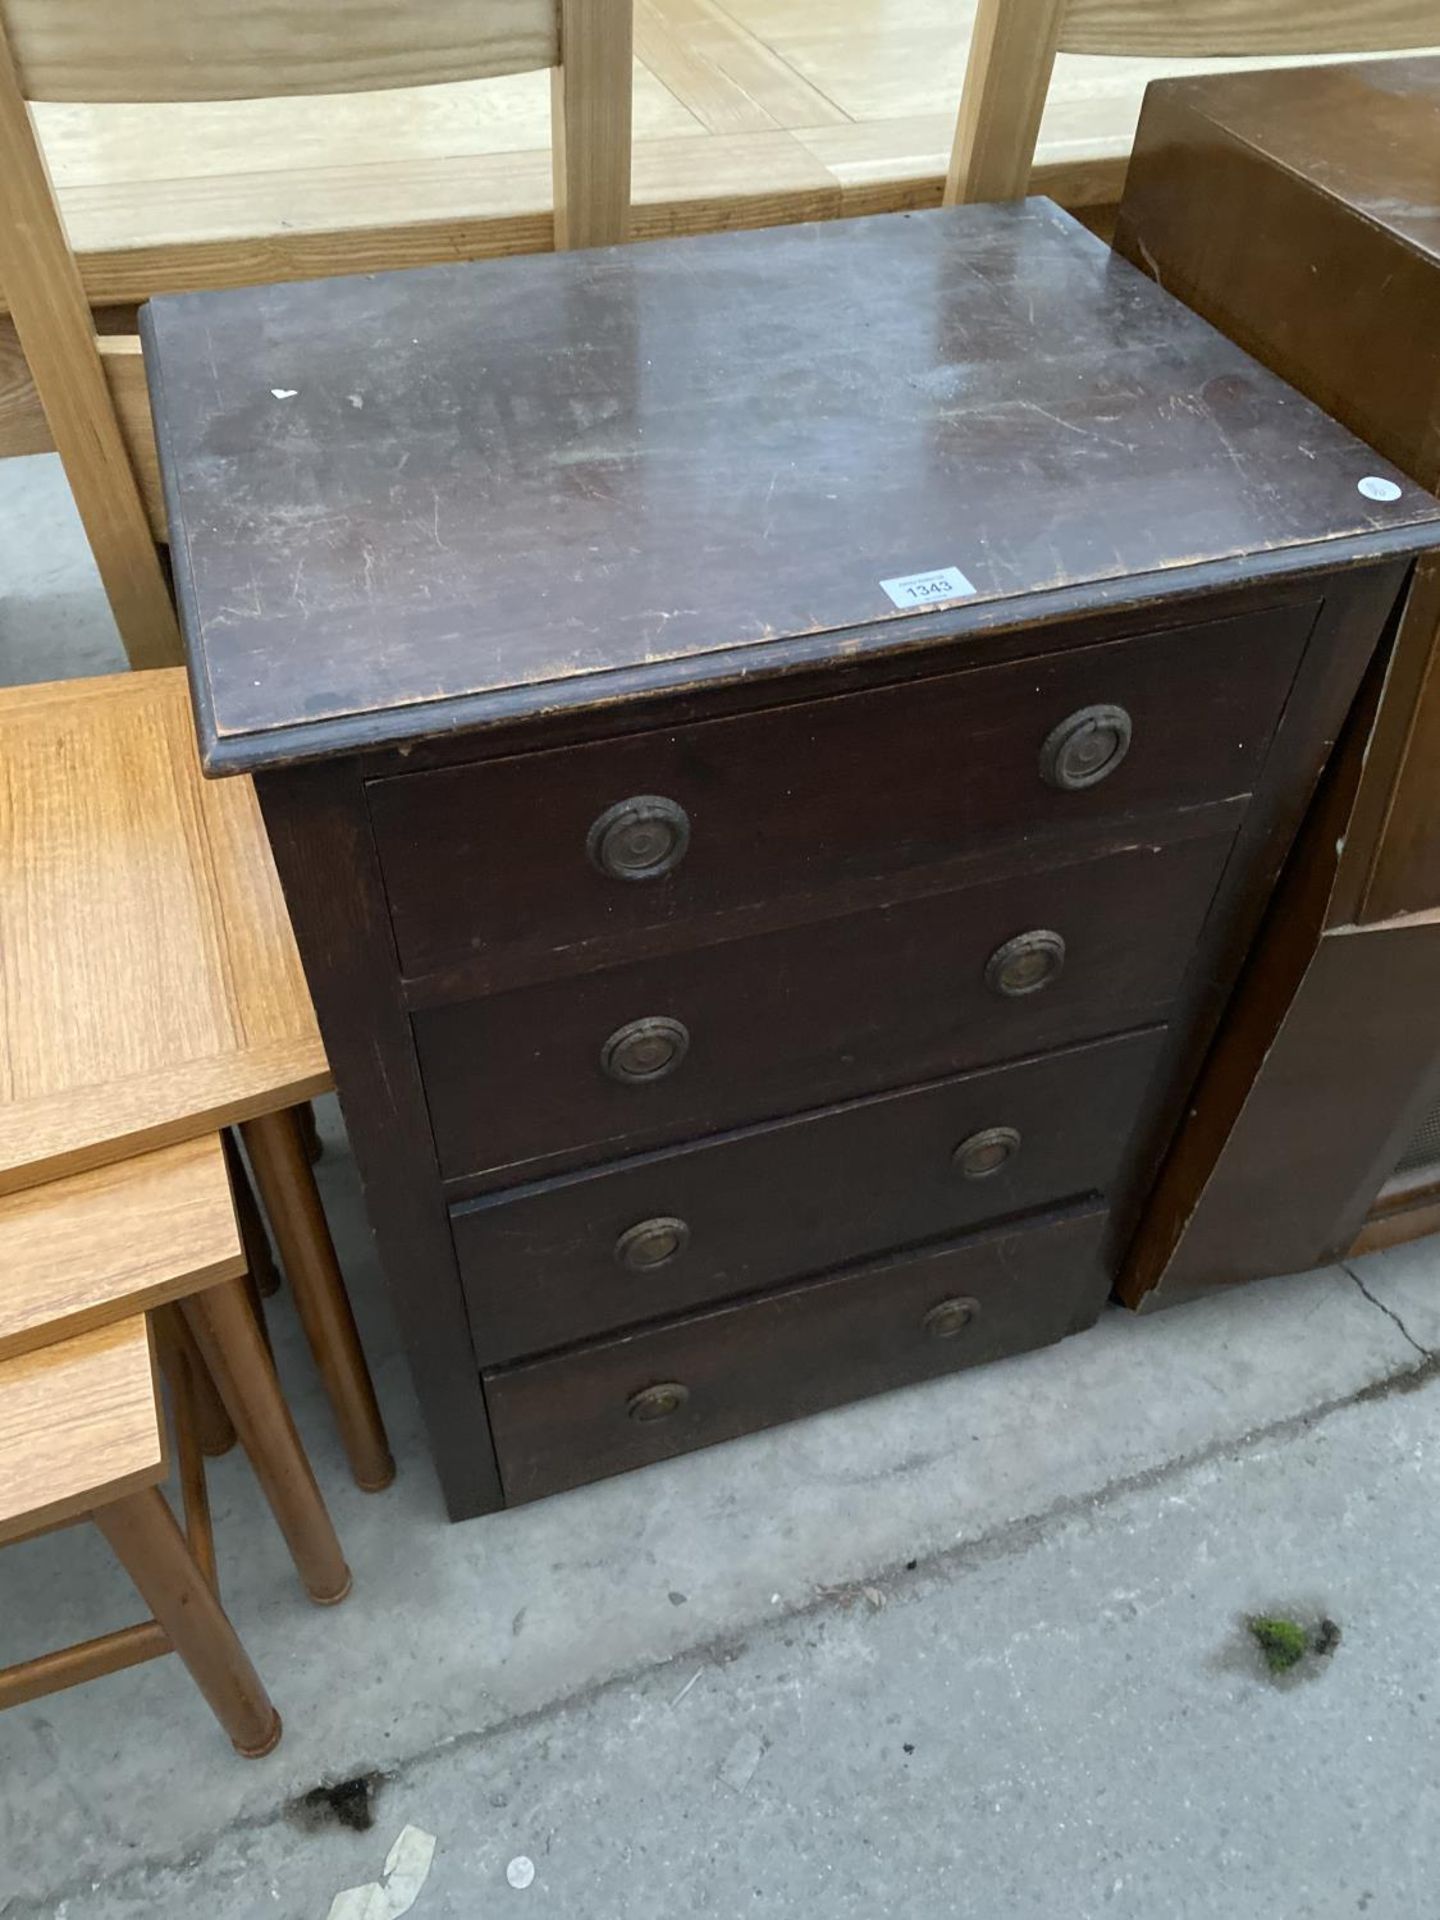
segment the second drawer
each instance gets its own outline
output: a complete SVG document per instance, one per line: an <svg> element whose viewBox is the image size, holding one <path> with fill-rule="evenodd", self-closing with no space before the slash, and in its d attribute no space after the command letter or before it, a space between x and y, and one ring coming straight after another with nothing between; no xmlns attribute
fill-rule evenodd
<svg viewBox="0 0 1440 1920"><path fill-rule="evenodd" d="M512 1181L521 1168L534 1177L985 1065L1168 1019L1230 845L1229 834L1158 849L1151 846L833 920L417 1013L413 1021L442 1175L467 1184L454 1198Z"/></svg>
<svg viewBox="0 0 1440 1920"><path fill-rule="evenodd" d="M489 1366L923 1241L1076 1194L1108 1191L1121 1165L1164 1033L1150 1030L875 1098L490 1197L454 1210L451 1221L479 1359Z"/></svg>

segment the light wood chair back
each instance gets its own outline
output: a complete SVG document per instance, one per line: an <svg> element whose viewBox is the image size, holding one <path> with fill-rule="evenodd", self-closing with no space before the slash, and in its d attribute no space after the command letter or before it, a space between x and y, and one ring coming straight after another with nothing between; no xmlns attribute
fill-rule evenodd
<svg viewBox="0 0 1440 1920"><path fill-rule="evenodd" d="M1017 199L1026 194L1056 53L1163 58L1194 56L1213 58L1382 53L1433 46L1440 37L1436 0L979 0L944 199L947 204Z"/></svg>
<svg viewBox="0 0 1440 1920"><path fill-rule="evenodd" d="M577 247L616 243L626 238L630 201L632 0L415 0L391 8L366 0L301 0L285 5L225 0L0 0L0 281L132 666L171 665L182 658L179 631L157 542L166 529L139 341L130 336L96 341L91 313L26 103L195 101L382 90L551 68L556 246Z"/></svg>

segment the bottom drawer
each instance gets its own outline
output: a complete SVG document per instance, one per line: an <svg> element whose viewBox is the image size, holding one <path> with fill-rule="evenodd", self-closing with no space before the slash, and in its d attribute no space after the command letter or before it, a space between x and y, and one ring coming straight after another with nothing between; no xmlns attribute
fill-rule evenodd
<svg viewBox="0 0 1440 1920"><path fill-rule="evenodd" d="M1058 1340L1093 1323L1111 1284L1102 1251L1107 1215L1102 1205L1081 1205L875 1262L647 1330L484 1375L486 1397L507 1503L517 1504L863 1397Z"/></svg>

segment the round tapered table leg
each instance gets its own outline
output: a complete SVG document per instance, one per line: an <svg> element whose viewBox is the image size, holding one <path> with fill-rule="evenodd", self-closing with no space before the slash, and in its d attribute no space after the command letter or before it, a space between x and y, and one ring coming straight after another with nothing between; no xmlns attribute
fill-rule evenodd
<svg viewBox="0 0 1440 1920"><path fill-rule="evenodd" d="M355 1480L366 1491L378 1491L392 1482L395 1470L352 1311L301 1135L292 1112L284 1110L246 1120L241 1129L262 1201L303 1326L339 1427Z"/></svg>
<svg viewBox="0 0 1440 1920"><path fill-rule="evenodd" d="M282 1735L279 1716L221 1604L192 1557L171 1509L158 1489L151 1487L119 1499L93 1512L93 1518L191 1674L239 1753L258 1758L272 1751Z"/></svg>
<svg viewBox="0 0 1440 1920"><path fill-rule="evenodd" d="M322 1605L338 1602L350 1591L351 1577L337 1536L303 1448L242 1282L233 1279L202 1290L183 1301L183 1313L267 1498L310 1597Z"/></svg>

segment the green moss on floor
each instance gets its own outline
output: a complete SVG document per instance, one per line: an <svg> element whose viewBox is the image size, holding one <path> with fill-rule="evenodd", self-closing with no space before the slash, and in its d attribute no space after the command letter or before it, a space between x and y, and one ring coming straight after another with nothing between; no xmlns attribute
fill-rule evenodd
<svg viewBox="0 0 1440 1920"><path fill-rule="evenodd" d="M1269 1670L1273 1673L1287 1672L1298 1664L1308 1650L1309 1636L1305 1628L1296 1621L1277 1616L1255 1616L1248 1621L1250 1633L1260 1649Z"/></svg>
<svg viewBox="0 0 1440 1920"><path fill-rule="evenodd" d="M1260 1650L1269 1671L1277 1675L1291 1672L1309 1653L1321 1659L1332 1654L1340 1639L1340 1630L1334 1621L1327 1618L1312 1627L1285 1616L1263 1615L1251 1617L1246 1623L1252 1638Z"/></svg>

